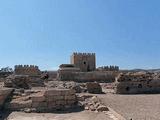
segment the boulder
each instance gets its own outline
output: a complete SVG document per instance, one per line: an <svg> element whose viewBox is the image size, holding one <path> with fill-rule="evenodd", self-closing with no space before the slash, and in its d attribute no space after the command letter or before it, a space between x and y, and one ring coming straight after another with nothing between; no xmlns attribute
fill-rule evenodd
<svg viewBox="0 0 160 120"><path fill-rule="evenodd" d="M97 94L101 94L102 93L102 89L99 83L93 82L88 82L87 84L86 82L87 90L89 93Z"/></svg>

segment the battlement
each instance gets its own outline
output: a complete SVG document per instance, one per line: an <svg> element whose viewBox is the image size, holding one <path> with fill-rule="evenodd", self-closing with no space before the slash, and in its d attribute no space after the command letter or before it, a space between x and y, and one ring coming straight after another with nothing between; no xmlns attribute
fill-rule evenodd
<svg viewBox="0 0 160 120"><path fill-rule="evenodd" d="M17 75L28 75L35 76L40 74L40 70L39 70L38 66L34 65L15 65L14 73Z"/></svg>
<svg viewBox="0 0 160 120"><path fill-rule="evenodd" d="M29 69L30 68L35 69L39 69L38 66L34 65L15 65L15 69L22 68Z"/></svg>
<svg viewBox="0 0 160 120"><path fill-rule="evenodd" d="M117 66L103 66L96 69L99 71L119 71L119 67Z"/></svg>
<svg viewBox="0 0 160 120"><path fill-rule="evenodd" d="M95 56L95 53L80 53L74 52L73 55L76 56Z"/></svg>

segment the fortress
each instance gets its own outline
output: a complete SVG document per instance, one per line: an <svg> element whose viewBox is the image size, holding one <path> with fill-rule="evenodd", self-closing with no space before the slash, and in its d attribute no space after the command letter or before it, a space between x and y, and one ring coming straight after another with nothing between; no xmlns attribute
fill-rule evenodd
<svg viewBox="0 0 160 120"><path fill-rule="evenodd" d="M101 67L99 67L103 69L96 69L96 57L95 53L72 53L70 61L72 62L69 64L63 64L59 66L58 74L57 75L57 79L65 81L69 81L86 82L96 81L101 82L110 82L115 80L115 76L116 76L119 70L119 67L117 66L112 66L107 68Z"/></svg>
<svg viewBox="0 0 160 120"><path fill-rule="evenodd" d="M117 66L104 66L96 68L96 54L94 53L73 53L70 58L70 64L61 64L57 72L54 72L54 75L50 72L51 73L48 73L49 76L54 76L54 78L52 77L51 79L66 81L70 81L85 82L95 82L93 81L102 82L111 82L115 81L115 77L119 72L119 67ZM14 74L17 75L24 75L35 76L39 76L41 75L41 71L39 70L38 66L32 65L16 65L15 67Z"/></svg>

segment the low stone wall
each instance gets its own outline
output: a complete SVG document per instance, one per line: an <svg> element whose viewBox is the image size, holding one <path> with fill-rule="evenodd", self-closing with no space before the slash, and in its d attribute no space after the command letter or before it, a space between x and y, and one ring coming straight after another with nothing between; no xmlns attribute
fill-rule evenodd
<svg viewBox="0 0 160 120"><path fill-rule="evenodd" d="M58 79L64 81L69 81L84 82L96 82L94 81L99 82L114 82L116 77L117 76L119 72L104 71L100 71L84 72L69 72L59 71L58 74Z"/></svg>
<svg viewBox="0 0 160 120"><path fill-rule="evenodd" d="M31 110L38 112L50 112L58 110L63 110L71 108L75 106L76 104L76 97L75 92L74 90L66 89L45 89L37 93L35 93L25 97L20 97L16 99L14 99L9 103L6 104L5 108L11 110L16 110L16 111L28 109Z"/></svg>

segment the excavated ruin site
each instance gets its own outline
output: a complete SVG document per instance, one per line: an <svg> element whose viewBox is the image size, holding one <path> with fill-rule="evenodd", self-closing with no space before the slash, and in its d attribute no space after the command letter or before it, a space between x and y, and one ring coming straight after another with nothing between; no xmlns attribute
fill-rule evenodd
<svg viewBox="0 0 160 120"><path fill-rule="evenodd" d="M96 57L95 53L73 53L71 56L71 60L70 64L60 64L58 71L41 71L38 66L32 65L15 65L14 71L9 73L7 72L0 73L0 119L5 120L159 120L160 118L160 75L159 71L153 71L141 70L137 71L125 70L120 70L118 66L108 66L96 67Z"/></svg>

